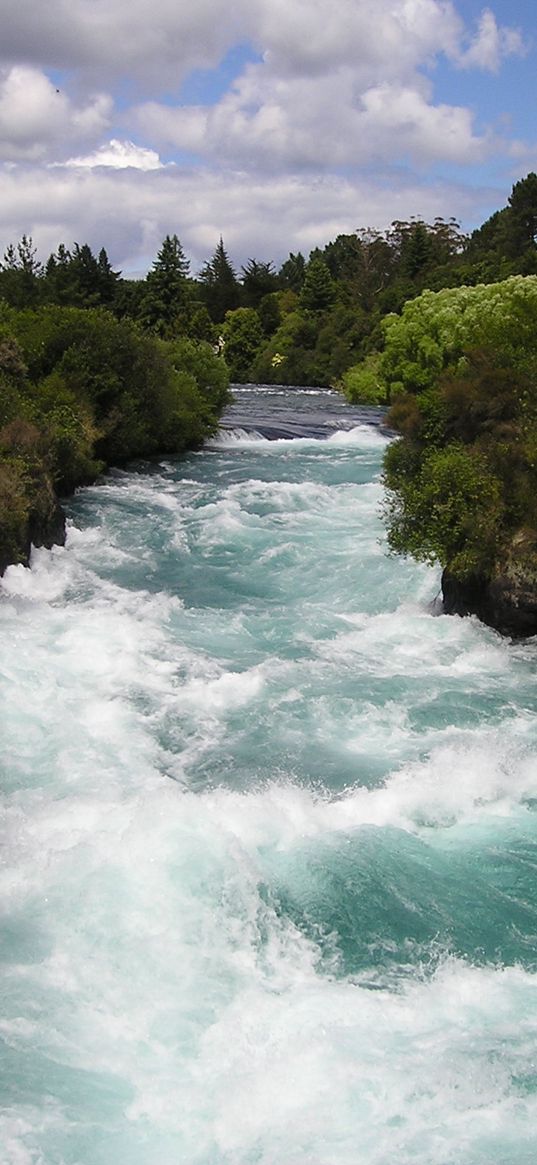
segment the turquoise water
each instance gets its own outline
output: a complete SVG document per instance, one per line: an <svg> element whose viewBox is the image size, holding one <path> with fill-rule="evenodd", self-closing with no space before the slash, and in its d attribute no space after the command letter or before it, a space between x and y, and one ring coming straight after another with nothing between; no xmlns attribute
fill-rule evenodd
<svg viewBox="0 0 537 1165"><path fill-rule="evenodd" d="M381 458L387 439L367 415L351 412L330 393L266 392L243 388L220 436L199 454L112 474L71 501L68 546L34 553L32 569L10 568L1 582L2 768L0 1165L531 1165L537 1156L537 736L535 714L535 640L513 644L476 622L438 614L439 572L386 555L379 515Z"/></svg>

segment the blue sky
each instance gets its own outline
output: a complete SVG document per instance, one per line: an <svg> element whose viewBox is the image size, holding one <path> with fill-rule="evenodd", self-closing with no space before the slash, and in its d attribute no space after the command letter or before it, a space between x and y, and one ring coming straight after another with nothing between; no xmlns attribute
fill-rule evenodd
<svg viewBox="0 0 537 1165"><path fill-rule="evenodd" d="M4 0L0 69L0 253L23 233L31 234L44 258L62 242L106 246L112 262L126 273L141 274L148 268L165 233L177 232L196 271L213 250L221 234L237 268L251 256L281 262L290 250L306 252L341 233L364 227L386 228L394 218L454 216L469 230L506 202L513 182L537 167L536 78L537 17L528 0L492 0L488 7L474 0L233 0L196 0L196 4L165 0L71 0L67 10L63 0Z"/></svg>

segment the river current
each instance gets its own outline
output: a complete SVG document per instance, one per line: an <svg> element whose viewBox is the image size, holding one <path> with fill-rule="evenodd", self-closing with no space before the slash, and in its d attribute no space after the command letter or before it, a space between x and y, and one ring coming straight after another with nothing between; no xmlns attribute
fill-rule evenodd
<svg viewBox="0 0 537 1165"><path fill-rule="evenodd" d="M20 1165L533 1165L537 1157L537 742L534 677L537 641L511 643L476 621L439 613L439 571L387 555L379 512L384 434L373 411L352 409L328 391L239 388L218 437L199 453L114 472L70 501L67 547L33 552L32 568L9 567L0 586L0 634L2 771L0 1164Z"/></svg>

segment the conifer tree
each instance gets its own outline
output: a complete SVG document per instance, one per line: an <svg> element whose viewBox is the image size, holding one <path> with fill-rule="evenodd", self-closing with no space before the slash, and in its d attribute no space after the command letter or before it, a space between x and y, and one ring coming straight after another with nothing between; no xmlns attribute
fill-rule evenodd
<svg viewBox="0 0 537 1165"><path fill-rule="evenodd" d="M105 248L103 247L100 251L97 260L100 300L103 305L111 305L114 300L118 283L121 273L113 270L108 258Z"/></svg>
<svg viewBox="0 0 537 1165"><path fill-rule="evenodd" d="M300 297L300 304L302 308L311 311L324 311L332 305L336 297L336 288L325 261L320 258L314 258L308 263L304 283Z"/></svg>
<svg viewBox="0 0 537 1165"><path fill-rule="evenodd" d="M221 236L217 247L211 260L206 263L199 275L200 280L203 286L203 296L213 321L218 323L223 321L227 311L236 309L240 303L240 287L224 246Z"/></svg>
<svg viewBox="0 0 537 1165"><path fill-rule="evenodd" d="M74 301L77 306L98 306L101 302L101 275L98 262L89 245L75 243L71 259L71 272L75 297Z"/></svg>
<svg viewBox="0 0 537 1165"><path fill-rule="evenodd" d="M147 290L143 300L142 315L145 323L162 336L171 330L178 314L184 311L188 303L190 293L188 280L189 272L189 263L186 257L178 236L174 234L165 237L146 279Z"/></svg>
<svg viewBox="0 0 537 1165"><path fill-rule="evenodd" d="M244 306L258 308L261 301L265 296L276 291L279 286L279 281L272 263L249 259L246 265L241 267L242 277L243 298Z"/></svg>
<svg viewBox="0 0 537 1165"><path fill-rule="evenodd" d="M303 255L300 251L296 254L290 252L289 257L283 264L279 272L279 276L283 286L299 293L304 283L306 267L306 263Z"/></svg>
<svg viewBox="0 0 537 1165"><path fill-rule="evenodd" d="M17 246L9 244L4 254L3 261L0 265L0 297L4 298L14 307L36 306L41 297L43 285L43 267L36 257L36 251L31 236L23 234Z"/></svg>
<svg viewBox="0 0 537 1165"><path fill-rule="evenodd" d="M535 253L537 240L537 175L533 171L524 179L516 183L508 200L509 204L509 210L505 220L505 236L506 250L511 257L520 257L529 251Z"/></svg>

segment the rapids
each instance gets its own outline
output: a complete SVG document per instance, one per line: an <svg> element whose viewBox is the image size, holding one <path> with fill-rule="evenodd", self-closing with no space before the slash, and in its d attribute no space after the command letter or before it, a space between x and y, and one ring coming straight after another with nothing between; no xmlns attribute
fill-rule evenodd
<svg viewBox="0 0 537 1165"><path fill-rule="evenodd" d="M376 411L352 409L329 391L240 388L216 439L199 453L116 471L70 500L67 547L33 552L32 568L10 567L0 584L0 640L3 842L0 908L0 1165L533 1165L537 1152L537 737L535 713L535 641L511 643L475 620L444 616L438 611L439 571L386 555L380 516L383 434Z"/></svg>

